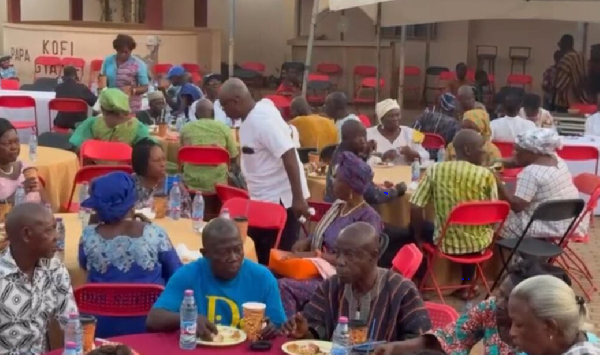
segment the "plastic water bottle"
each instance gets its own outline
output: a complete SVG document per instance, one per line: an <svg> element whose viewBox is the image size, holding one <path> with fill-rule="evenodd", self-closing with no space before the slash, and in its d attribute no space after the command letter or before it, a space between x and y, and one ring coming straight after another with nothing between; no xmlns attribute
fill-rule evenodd
<svg viewBox="0 0 600 355"><path fill-rule="evenodd" d="M72 343L76 344L76 355L83 355L83 331L81 323L79 318L79 314L75 313L69 314L69 319L64 331L65 339L65 344Z"/></svg>
<svg viewBox="0 0 600 355"><path fill-rule="evenodd" d="M420 178L420 163L418 158L415 158L412 164L411 165L411 181L418 182Z"/></svg>
<svg viewBox="0 0 600 355"><path fill-rule="evenodd" d="M338 323L333 334L332 339L332 348L330 354L333 355L346 355L350 352L348 351L350 344L350 338L348 322L348 318L344 317L339 317Z"/></svg>
<svg viewBox="0 0 600 355"><path fill-rule="evenodd" d="M185 290L184 297L180 309L180 349L187 350L194 350L196 347L196 342L197 338L196 334L197 326L197 317L198 315L193 290Z"/></svg>
<svg viewBox="0 0 600 355"><path fill-rule="evenodd" d="M64 252L65 248L66 234L66 230L64 222L62 218L58 217L57 219L56 217L56 225L57 237L56 246L58 251L60 252Z"/></svg>
<svg viewBox="0 0 600 355"><path fill-rule="evenodd" d="M30 136L29 143L29 158L32 162L36 161L37 157L37 152L38 142L36 134L32 133Z"/></svg>
<svg viewBox="0 0 600 355"><path fill-rule="evenodd" d="M14 204L15 206L21 204L25 202L26 194L24 189L22 185L19 185L15 193L14 198Z"/></svg>
<svg viewBox="0 0 600 355"><path fill-rule="evenodd" d="M220 213L219 218L230 219L231 219L230 213L228 209L229 208L223 208L222 212Z"/></svg>
<svg viewBox="0 0 600 355"><path fill-rule="evenodd" d="M446 153L445 147L442 147L438 149L437 156L437 162L443 162L445 161Z"/></svg>
<svg viewBox="0 0 600 355"><path fill-rule="evenodd" d="M98 96L99 92L98 91L98 84L97 82L93 82L91 85L91 89L90 89L92 93L96 96Z"/></svg>
<svg viewBox="0 0 600 355"><path fill-rule="evenodd" d="M179 220L181 216L181 191L178 182L174 182L173 186L169 194L169 205L170 217L174 220Z"/></svg>
<svg viewBox="0 0 600 355"><path fill-rule="evenodd" d="M192 226L195 231L197 231L202 227L205 207L205 203L202 194L199 192L197 192L194 198L192 205Z"/></svg>
<svg viewBox="0 0 600 355"><path fill-rule="evenodd" d="M89 185L86 181L80 186L79 195L79 200L80 208L79 206L78 216L81 221L83 218L84 212L84 208L81 207L81 203L89 197Z"/></svg>
<svg viewBox="0 0 600 355"><path fill-rule="evenodd" d="M73 342L69 342L65 344L65 348L63 354L64 355L77 355L77 344Z"/></svg>

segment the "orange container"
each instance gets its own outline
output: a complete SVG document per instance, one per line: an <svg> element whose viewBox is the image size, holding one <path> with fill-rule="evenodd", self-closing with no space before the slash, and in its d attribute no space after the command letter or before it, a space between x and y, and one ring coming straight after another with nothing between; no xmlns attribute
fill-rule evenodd
<svg viewBox="0 0 600 355"><path fill-rule="evenodd" d="M315 278L321 276L317 268L310 260L304 259L283 259L292 253L271 248L269 260L269 268L275 273L281 276L297 280L305 280Z"/></svg>

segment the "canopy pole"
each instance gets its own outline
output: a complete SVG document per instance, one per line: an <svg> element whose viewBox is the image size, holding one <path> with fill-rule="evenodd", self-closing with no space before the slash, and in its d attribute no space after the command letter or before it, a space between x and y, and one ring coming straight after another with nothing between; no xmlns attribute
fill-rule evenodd
<svg viewBox="0 0 600 355"><path fill-rule="evenodd" d="M307 88L308 76L310 71L311 61L314 44L315 33L317 21L317 19L319 12L319 0L314 0L313 9L311 19L311 26L309 32L309 36L307 46L307 50L305 64L303 79L302 90L302 96L306 97L307 92Z"/></svg>
<svg viewBox="0 0 600 355"><path fill-rule="evenodd" d="M423 73L425 74L423 83L422 92L421 98L423 103L427 106L427 88L426 90L427 84L427 70L430 65L430 54L431 34L432 24L427 24L426 38L425 49L424 68ZM434 103L434 107L435 105L438 103Z"/></svg>
<svg viewBox="0 0 600 355"><path fill-rule="evenodd" d="M381 93L380 81L381 75L380 71L381 67L381 36L382 8L382 4L378 2L377 7L376 30L376 79L375 102L377 103L380 101Z"/></svg>
<svg viewBox="0 0 600 355"><path fill-rule="evenodd" d="M236 0L230 0L230 17L229 40L229 51L228 55L229 67L229 78L232 78L234 75L234 66L235 62L234 58L235 42L235 33L236 27L235 23L236 17Z"/></svg>
<svg viewBox="0 0 600 355"><path fill-rule="evenodd" d="M400 53L399 72L399 82L398 99L399 105L403 106L405 80L404 69L405 71L405 64L406 34L407 26L403 25L401 29Z"/></svg>

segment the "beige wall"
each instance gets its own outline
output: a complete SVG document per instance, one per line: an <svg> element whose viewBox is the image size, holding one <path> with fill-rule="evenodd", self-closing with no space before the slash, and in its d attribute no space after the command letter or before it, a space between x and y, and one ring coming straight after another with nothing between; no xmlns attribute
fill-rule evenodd
<svg viewBox="0 0 600 355"><path fill-rule="evenodd" d="M183 31L154 31L126 29L75 27L23 24L5 24L3 32L4 42L4 51L19 53L13 57L13 62L23 83L32 82L34 68L33 61L35 57L46 54L54 55L62 57L70 56L83 57L87 63L94 59L101 59L114 52L112 42L117 34L121 32L126 32L133 36L138 44L135 54L142 57L148 54L148 48L145 44L148 35L158 35L161 40L158 62L177 63L188 62L201 63L208 66L208 70L218 70L220 61L220 34L219 30Z"/></svg>

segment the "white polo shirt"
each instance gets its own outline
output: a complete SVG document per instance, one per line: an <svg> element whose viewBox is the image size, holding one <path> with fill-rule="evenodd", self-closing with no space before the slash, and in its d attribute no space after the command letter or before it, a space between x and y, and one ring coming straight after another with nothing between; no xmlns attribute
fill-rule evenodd
<svg viewBox="0 0 600 355"><path fill-rule="evenodd" d="M239 135L242 152L241 159L241 168L247 183L249 193L252 199L277 203L282 202L285 208L291 207L293 199L291 185L284 167L282 159L283 154L294 147L289 126L283 119L278 109L268 99L263 99L255 105L254 109L250 112L240 127ZM302 191L305 199L310 196L303 168L297 153L296 154ZM252 149L253 153L245 152Z"/></svg>
<svg viewBox="0 0 600 355"><path fill-rule="evenodd" d="M515 117L506 116L493 120L490 125L492 133L491 137L491 141L514 142L518 134L525 132L532 129L536 129L536 124L526 119L517 116Z"/></svg>

